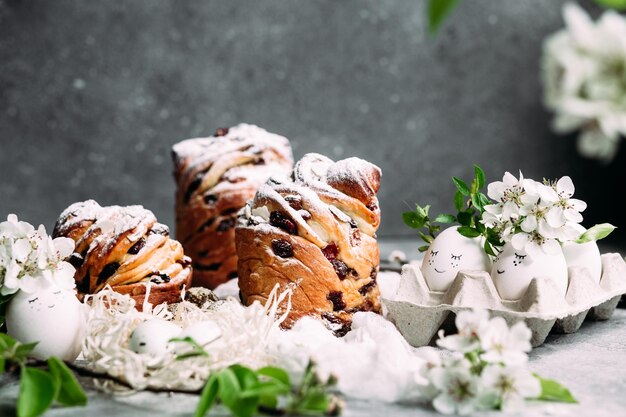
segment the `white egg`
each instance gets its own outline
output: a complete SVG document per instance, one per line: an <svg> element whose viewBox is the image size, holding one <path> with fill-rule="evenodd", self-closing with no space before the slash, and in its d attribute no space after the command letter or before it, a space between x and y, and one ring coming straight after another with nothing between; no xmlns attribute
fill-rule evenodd
<svg viewBox="0 0 626 417"><path fill-rule="evenodd" d="M468 238L458 233L458 227L454 226L442 231L434 240L427 251L424 257L421 269L423 275L431 291L444 291L448 289L456 277L458 272L462 270L477 270L486 271L490 270L491 262L486 252L484 251L482 242L480 238Z"/></svg>
<svg viewBox="0 0 626 417"><path fill-rule="evenodd" d="M203 347L220 338L222 334L221 330L215 322L211 320L206 320L193 323L184 328L179 337L181 338L188 337L192 338L197 343Z"/></svg>
<svg viewBox="0 0 626 417"><path fill-rule="evenodd" d="M532 257L525 252L515 249L511 243L507 243L494 262L491 273L492 279L502 299L515 300L522 298L533 278L547 277L552 280L561 295L565 296L568 285L568 272L565 258L562 252L553 255L542 252Z"/></svg>
<svg viewBox="0 0 626 417"><path fill-rule="evenodd" d="M84 306L76 297L75 292L54 287L50 287L34 293L28 293L21 291L11 300L7 308L6 319L8 334L17 340L23 343L39 342L33 351L34 356L45 359L51 356L56 356L67 361L74 361L81 351L85 332L86 316Z"/></svg>
<svg viewBox="0 0 626 417"><path fill-rule="evenodd" d="M562 247L566 262L568 267L582 267L587 268L596 284L600 282L602 271L602 264L600 251L596 242L592 240L591 242L581 243L565 242Z"/></svg>
<svg viewBox="0 0 626 417"><path fill-rule="evenodd" d="M156 355L160 355L173 350L173 345L169 343L170 339L179 337L182 328L171 322L160 319L150 319L139 324L132 333L129 342L129 348L135 352Z"/></svg>

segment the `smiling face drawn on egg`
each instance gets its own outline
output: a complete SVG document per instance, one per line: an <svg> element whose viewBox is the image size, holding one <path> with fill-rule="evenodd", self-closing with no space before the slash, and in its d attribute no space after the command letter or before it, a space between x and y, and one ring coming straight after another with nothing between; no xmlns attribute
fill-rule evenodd
<svg viewBox="0 0 626 417"><path fill-rule="evenodd" d="M512 260L512 267L521 267L527 264L532 263L532 258L528 259L528 255L523 252L520 254L514 250ZM504 262L499 261L503 258L503 254L499 254L494 261L494 269L497 275L501 275L505 273L507 269L498 269L501 268L505 268Z"/></svg>
<svg viewBox="0 0 626 417"><path fill-rule="evenodd" d="M533 278L549 277L555 285L559 293L565 296L568 283L567 266L563 254L552 255L541 252L532 257L522 250L517 250L508 242L494 261L491 273L492 279L502 299L511 300L518 300L524 295Z"/></svg>
<svg viewBox="0 0 626 417"><path fill-rule="evenodd" d="M57 305L58 303L62 303L66 296L61 289L54 291L41 292L34 294L30 294L26 301L29 309L39 312L45 311L45 309L53 310Z"/></svg>
<svg viewBox="0 0 626 417"><path fill-rule="evenodd" d="M421 269L423 275L431 291L443 291L447 290L456 277L459 271L464 270L479 270L488 271L490 268L490 259L483 249L481 240L478 238L467 238L458 233L457 227L451 227L440 233L435 239L430 246L424 257Z"/></svg>

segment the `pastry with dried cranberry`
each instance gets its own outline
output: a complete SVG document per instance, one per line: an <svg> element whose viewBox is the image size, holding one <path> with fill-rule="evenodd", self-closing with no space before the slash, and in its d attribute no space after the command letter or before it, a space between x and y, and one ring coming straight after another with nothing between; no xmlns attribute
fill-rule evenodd
<svg viewBox="0 0 626 417"><path fill-rule="evenodd" d="M293 166L293 159L288 139L253 125L241 124L235 127L218 129L213 137L190 139L181 142L173 146L174 174L177 183L176 206L176 237L183 244L186 254L192 258L194 271L193 285L213 288L237 275L237 262L234 231L237 213L271 175L284 175L289 173Z"/></svg>
<svg viewBox="0 0 626 417"><path fill-rule="evenodd" d="M297 319L306 315L314 315L326 320L339 334L349 328L353 312L361 311L380 312L381 308L376 280L379 264L379 250L375 235L380 222L380 213L376 194L380 185L381 170L374 165L359 158L350 158L335 162L324 156L316 154L306 154L296 165L291 179L271 179L261 187L255 196L240 214L236 231L237 252L239 257L239 283L243 302L248 305L257 300L264 302L277 282L283 288L288 285L293 286L292 308L286 325L290 326Z"/></svg>
<svg viewBox="0 0 626 417"><path fill-rule="evenodd" d="M182 245L169 237L168 227L159 223L152 212L140 206L113 206L103 207L93 200L72 204L62 213L55 226L53 236L72 238L76 243L75 253L68 259L76 268L75 277L79 296L96 293L108 285L117 292L131 295L137 302L137 307L141 308L145 298L147 286L150 285L149 302L155 305L165 302L170 303L180 301L182 289L190 286L192 274L190 258L184 255Z"/></svg>

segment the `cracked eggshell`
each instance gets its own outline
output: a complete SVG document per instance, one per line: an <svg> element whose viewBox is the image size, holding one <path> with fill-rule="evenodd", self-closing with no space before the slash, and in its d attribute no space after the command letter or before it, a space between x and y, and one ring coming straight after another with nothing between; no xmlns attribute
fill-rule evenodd
<svg viewBox="0 0 626 417"><path fill-rule="evenodd" d="M542 252L532 257L523 251L516 250L510 242L504 245L502 251L495 259L491 272L492 279L501 298L507 300L517 300L523 297L530 283L533 278L546 277L552 280L559 292L565 297L568 285L568 271L565 257L562 252L553 255Z"/></svg>
<svg viewBox="0 0 626 417"><path fill-rule="evenodd" d="M133 351L141 354L162 355L167 352L173 350L173 346L168 341L173 338L180 336L181 328L177 325L165 320L155 318L143 322L138 325L132 333L129 342L129 348Z"/></svg>
<svg viewBox="0 0 626 417"><path fill-rule="evenodd" d="M77 298L74 291L66 290L55 287L48 287L32 294L20 290L9 303L6 314L7 333L12 337L23 343L39 342L33 350L33 355L42 359L46 359L51 356L56 356L67 361L74 361L81 352L85 332L86 318L86 312L83 305Z"/></svg>
<svg viewBox="0 0 626 417"><path fill-rule="evenodd" d="M458 226L447 228L434 239L424 257L421 269L423 275L431 291L446 291L450 286L456 277L458 272L462 270L490 270L491 262L488 255L483 248L483 244L480 238L468 238L463 236L457 232Z"/></svg>
<svg viewBox="0 0 626 417"><path fill-rule="evenodd" d="M599 283L602 272L602 263L600 251L596 242L592 240L591 242L581 243L567 242L562 245L563 251L566 261L568 267L584 267L589 271L594 282Z"/></svg>

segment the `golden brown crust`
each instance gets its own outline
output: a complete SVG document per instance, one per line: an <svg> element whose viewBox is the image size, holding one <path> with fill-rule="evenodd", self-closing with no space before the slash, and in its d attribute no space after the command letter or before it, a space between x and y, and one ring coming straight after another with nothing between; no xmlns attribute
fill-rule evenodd
<svg viewBox="0 0 626 417"><path fill-rule="evenodd" d="M260 188L255 197L241 213L236 231L237 252L239 257L239 284L244 303L249 305L256 300L264 301L276 284L293 286L292 309L286 327L305 314L323 317L332 324L349 324L355 311L369 311L380 312L379 290L376 283L380 252L374 235L381 219L375 194L379 187L380 171L374 165L353 158L335 163L322 155L308 154L296 165L292 181L271 180Z"/></svg>
<svg viewBox="0 0 626 417"><path fill-rule="evenodd" d="M182 288L189 287L191 280L191 260L184 255L182 245L178 242L169 238L169 231L167 227L157 222L153 213L140 206L122 207L118 206L102 207L93 200L72 204L61 215L55 226L53 236L57 237L62 236L72 238L76 243L75 253L70 257L70 261L76 268L75 276L79 296L96 293L109 284L117 292L129 294L138 301L138 308L143 303L147 284L151 286L149 301L155 305L165 301L171 302L179 300Z"/></svg>
<svg viewBox="0 0 626 417"><path fill-rule="evenodd" d="M237 276L237 260L235 242L235 227L237 213L254 195L259 186L272 174L286 174L292 169L293 161L287 139L254 126L243 124L229 129L219 129L214 137L185 140L174 146L173 153L177 185L176 204L176 236L184 246L186 254L192 258L194 269L193 285L213 288L226 281Z"/></svg>
<svg viewBox="0 0 626 417"><path fill-rule="evenodd" d="M164 303L172 304L181 301L182 288L190 288L191 277L192 273L191 268L185 268L169 282L155 285L153 283L150 288L150 292L148 301L153 305L158 305ZM121 285L114 287L114 291L124 294L130 295L136 302L136 308L141 311L144 303L147 289L146 285L131 284L129 285Z"/></svg>

